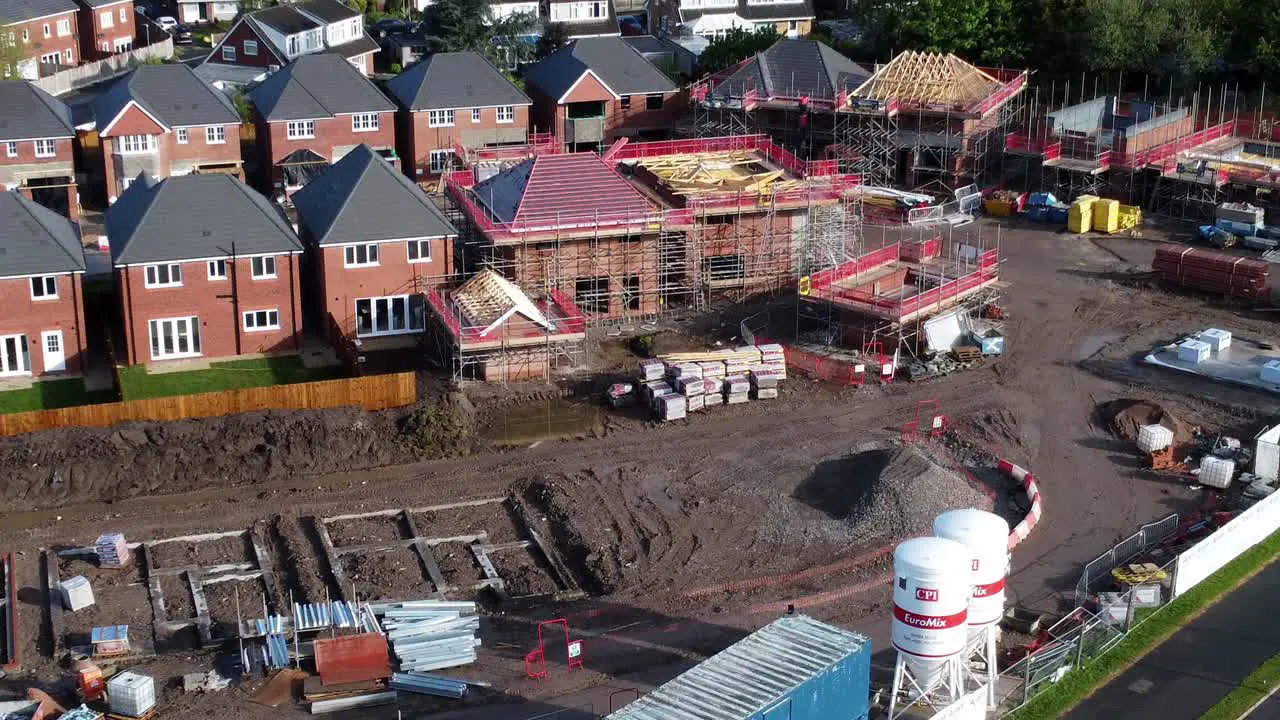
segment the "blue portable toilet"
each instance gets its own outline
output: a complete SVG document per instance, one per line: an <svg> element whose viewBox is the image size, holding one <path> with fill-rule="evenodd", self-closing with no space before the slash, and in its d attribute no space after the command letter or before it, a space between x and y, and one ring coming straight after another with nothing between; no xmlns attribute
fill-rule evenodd
<svg viewBox="0 0 1280 720"><path fill-rule="evenodd" d="M798 614L775 621L609 716L605 720L816 720L867 720L869 709L871 642L867 637Z"/></svg>

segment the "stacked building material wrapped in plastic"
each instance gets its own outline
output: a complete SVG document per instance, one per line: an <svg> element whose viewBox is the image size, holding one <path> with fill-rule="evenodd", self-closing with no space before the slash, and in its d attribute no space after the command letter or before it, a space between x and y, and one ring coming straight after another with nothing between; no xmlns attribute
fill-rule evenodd
<svg viewBox="0 0 1280 720"><path fill-rule="evenodd" d="M99 566L105 568L122 568L129 564L131 557L130 551L122 533L106 533L99 536L95 542L94 548L99 560Z"/></svg>
<svg viewBox="0 0 1280 720"><path fill-rule="evenodd" d="M334 601L329 603L304 604L294 603L293 616L294 627L298 630L305 630L323 628L332 626L340 628L356 628L356 620L355 615L351 608L343 601Z"/></svg>
<svg viewBox="0 0 1280 720"><path fill-rule="evenodd" d="M660 360L643 360L638 363L638 373L639 379L643 382L658 380L662 380L665 373L665 364Z"/></svg>
<svg viewBox="0 0 1280 720"><path fill-rule="evenodd" d="M747 377L742 375L733 375L725 378L723 388L725 403L729 405L743 403L749 401L751 383Z"/></svg>
<svg viewBox="0 0 1280 720"><path fill-rule="evenodd" d="M750 377L750 386L753 399L760 400L777 398L778 393L778 386L783 377L771 371L753 371Z"/></svg>
<svg viewBox="0 0 1280 720"><path fill-rule="evenodd" d="M364 606L377 618L380 629L385 633L402 672L421 672L470 664L476 661L476 648L482 643L478 637L479 621L474 603L430 600L393 603L371 603Z"/></svg>
<svg viewBox="0 0 1280 720"><path fill-rule="evenodd" d="M416 674L396 673L390 678L389 687L396 690L456 699L461 699L466 696L467 684L461 681L427 674Z"/></svg>
<svg viewBox="0 0 1280 720"><path fill-rule="evenodd" d="M1265 300L1270 294L1267 284L1269 273L1269 264L1264 261L1178 245L1164 245L1156 249L1152 267L1161 280L1189 288L1241 298L1255 300Z"/></svg>
<svg viewBox="0 0 1280 720"><path fill-rule="evenodd" d="M687 413L687 399L682 395L674 393L661 396L655 398L655 410L659 419L665 422L685 418Z"/></svg>

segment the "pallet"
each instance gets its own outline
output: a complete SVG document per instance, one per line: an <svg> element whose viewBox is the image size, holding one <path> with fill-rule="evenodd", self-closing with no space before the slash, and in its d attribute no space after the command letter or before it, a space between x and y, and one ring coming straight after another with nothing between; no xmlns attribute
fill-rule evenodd
<svg viewBox="0 0 1280 720"><path fill-rule="evenodd" d="M157 715L157 708L154 706L141 716L134 716L115 713L108 713L105 717L109 720L150 720Z"/></svg>
<svg viewBox="0 0 1280 720"><path fill-rule="evenodd" d="M981 361L983 357L981 350L973 346L957 346L951 351L958 362L974 362Z"/></svg>

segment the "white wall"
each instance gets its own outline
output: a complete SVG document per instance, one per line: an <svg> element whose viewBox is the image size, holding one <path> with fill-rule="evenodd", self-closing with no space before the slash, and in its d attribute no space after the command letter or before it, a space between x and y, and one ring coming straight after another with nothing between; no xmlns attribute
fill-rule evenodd
<svg viewBox="0 0 1280 720"><path fill-rule="evenodd" d="M1253 471L1256 476L1263 480L1274 481L1280 474L1280 424L1271 428L1265 429L1256 436L1256 440Z"/></svg>
<svg viewBox="0 0 1280 720"><path fill-rule="evenodd" d="M1183 594L1247 550L1265 539L1280 528L1280 492L1276 492L1243 512L1211 535L1178 557L1174 587L1174 597Z"/></svg>

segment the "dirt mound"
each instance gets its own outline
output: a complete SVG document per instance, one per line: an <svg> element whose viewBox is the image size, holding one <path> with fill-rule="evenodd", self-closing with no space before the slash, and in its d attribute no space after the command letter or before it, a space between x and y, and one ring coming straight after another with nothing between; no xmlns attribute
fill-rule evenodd
<svg viewBox="0 0 1280 720"><path fill-rule="evenodd" d="M1131 399L1120 399L1101 404L1098 409L1099 417L1112 434L1118 438L1131 442L1136 441L1141 426L1159 424L1173 431L1175 444L1189 442L1193 437L1192 428L1158 404L1150 401Z"/></svg>
<svg viewBox="0 0 1280 720"><path fill-rule="evenodd" d="M882 535L896 539L928 530L936 516L946 510L969 507L988 508L991 503L988 497L974 488L956 473L939 465L915 448L904 447L893 449L872 449L861 452L851 457L851 466L861 471L849 477L856 499L849 507L845 520L863 533Z"/></svg>

